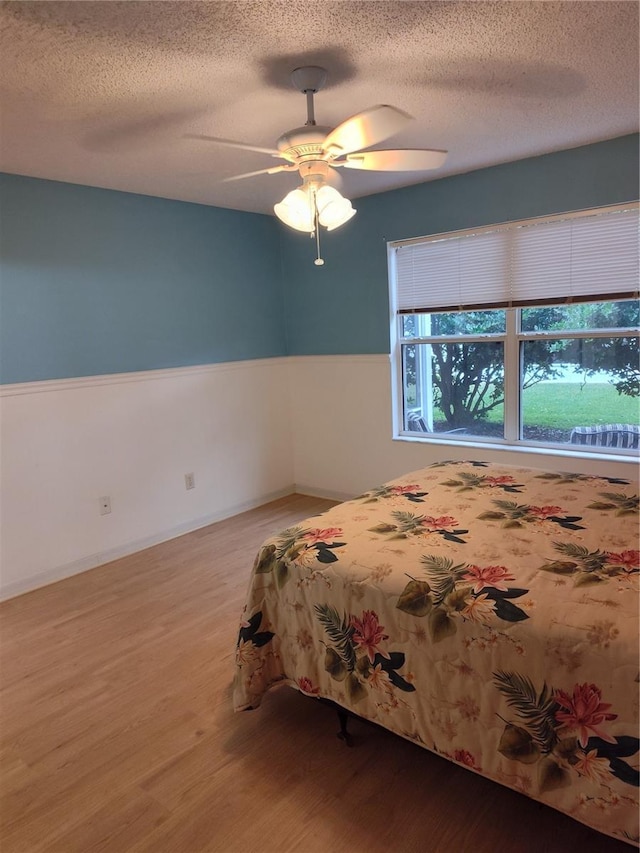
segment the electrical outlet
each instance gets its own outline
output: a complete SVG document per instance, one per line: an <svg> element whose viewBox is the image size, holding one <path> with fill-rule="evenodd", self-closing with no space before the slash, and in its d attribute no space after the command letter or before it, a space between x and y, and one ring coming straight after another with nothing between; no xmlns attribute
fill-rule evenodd
<svg viewBox="0 0 640 853"><path fill-rule="evenodd" d="M111 513L111 502L109 496L104 496L99 498L99 511L101 515L106 515Z"/></svg>
<svg viewBox="0 0 640 853"><path fill-rule="evenodd" d="M195 478L194 473L186 473L185 476L185 486L186 490L190 490L195 488Z"/></svg>

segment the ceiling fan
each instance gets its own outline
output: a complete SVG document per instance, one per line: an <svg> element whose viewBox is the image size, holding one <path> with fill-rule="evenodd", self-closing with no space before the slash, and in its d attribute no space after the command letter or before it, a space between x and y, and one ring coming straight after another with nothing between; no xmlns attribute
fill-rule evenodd
<svg viewBox="0 0 640 853"><path fill-rule="evenodd" d="M356 213L350 201L342 196L329 182L334 170L341 167L353 169L381 171L420 171L438 168L445 162L447 151L418 149L365 150L398 132L413 118L406 113L389 105L373 106L347 119L335 128L316 125L313 96L325 86L328 71L318 66L305 66L294 70L291 75L292 85L307 96L307 120L304 126L292 129L281 135L273 149L201 134L187 134L188 138L203 140L226 146L267 154L286 163L230 177L223 180L231 181L280 172L298 172L303 182L299 188L291 192L279 203L274 206L274 212L286 225L317 237L319 224L332 231L347 221ZM317 265L323 263L318 251Z"/></svg>

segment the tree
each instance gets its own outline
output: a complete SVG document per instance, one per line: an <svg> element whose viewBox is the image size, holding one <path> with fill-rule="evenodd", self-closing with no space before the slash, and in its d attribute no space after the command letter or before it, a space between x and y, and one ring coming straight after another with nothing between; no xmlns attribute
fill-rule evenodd
<svg viewBox="0 0 640 853"><path fill-rule="evenodd" d="M453 343L431 343L431 374L433 405L442 411L448 428L470 427L485 420L490 412L504 403L504 356L501 342L492 341L468 342L461 341ZM588 377L604 371L616 378L611 381L618 393L631 396L640 396L640 374L638 358L638 336L620 337L537 339L525 341L522 388L526 389L542 381L561 377L564 364L572 364ZM634 301L613 303L598 303L523 309L521 319L523 331L557 331L638 327L638 303ZM431 335L476 335L504 332L504 311L476 311L431 315ZM405 347L405 376L408 385L416 382L416 344ZM415 319L406 318L405 333L417 334Z"/></svg>

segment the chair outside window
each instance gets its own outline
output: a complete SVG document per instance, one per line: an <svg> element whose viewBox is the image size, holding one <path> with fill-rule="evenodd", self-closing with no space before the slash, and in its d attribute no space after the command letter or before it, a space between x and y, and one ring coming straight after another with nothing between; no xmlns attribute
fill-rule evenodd
<svg viewBox="0 0 640 853"><path fill-rule="evenodd" d="M419 411L412 411L407 414L407 430L409 431L433 434L433 431L429 429L425 420ZM467 434L467 428L458 428L456 429L443 431L441 434Z"/></svg>
<svg viewBox="0 0 640 853"><path fill-rule="evenodd" d="M579 426L574 428L570 435L570 443L579 445L626 449L638 449L640 444L640 426L631 424L605 424L603 425Z"/></svg>

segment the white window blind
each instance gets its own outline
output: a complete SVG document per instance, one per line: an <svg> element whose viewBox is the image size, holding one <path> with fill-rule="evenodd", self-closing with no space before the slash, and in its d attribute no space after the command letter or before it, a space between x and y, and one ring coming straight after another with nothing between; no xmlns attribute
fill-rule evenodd
<svg viewBox="0 0 640 853"><path fill-rule="evenodd" d="M632 206L622 209L518 223L407 243L396 247L396 286L397 308L400 313L484 308L637 297L639 272L638 233L638 207Z"/></svg>

